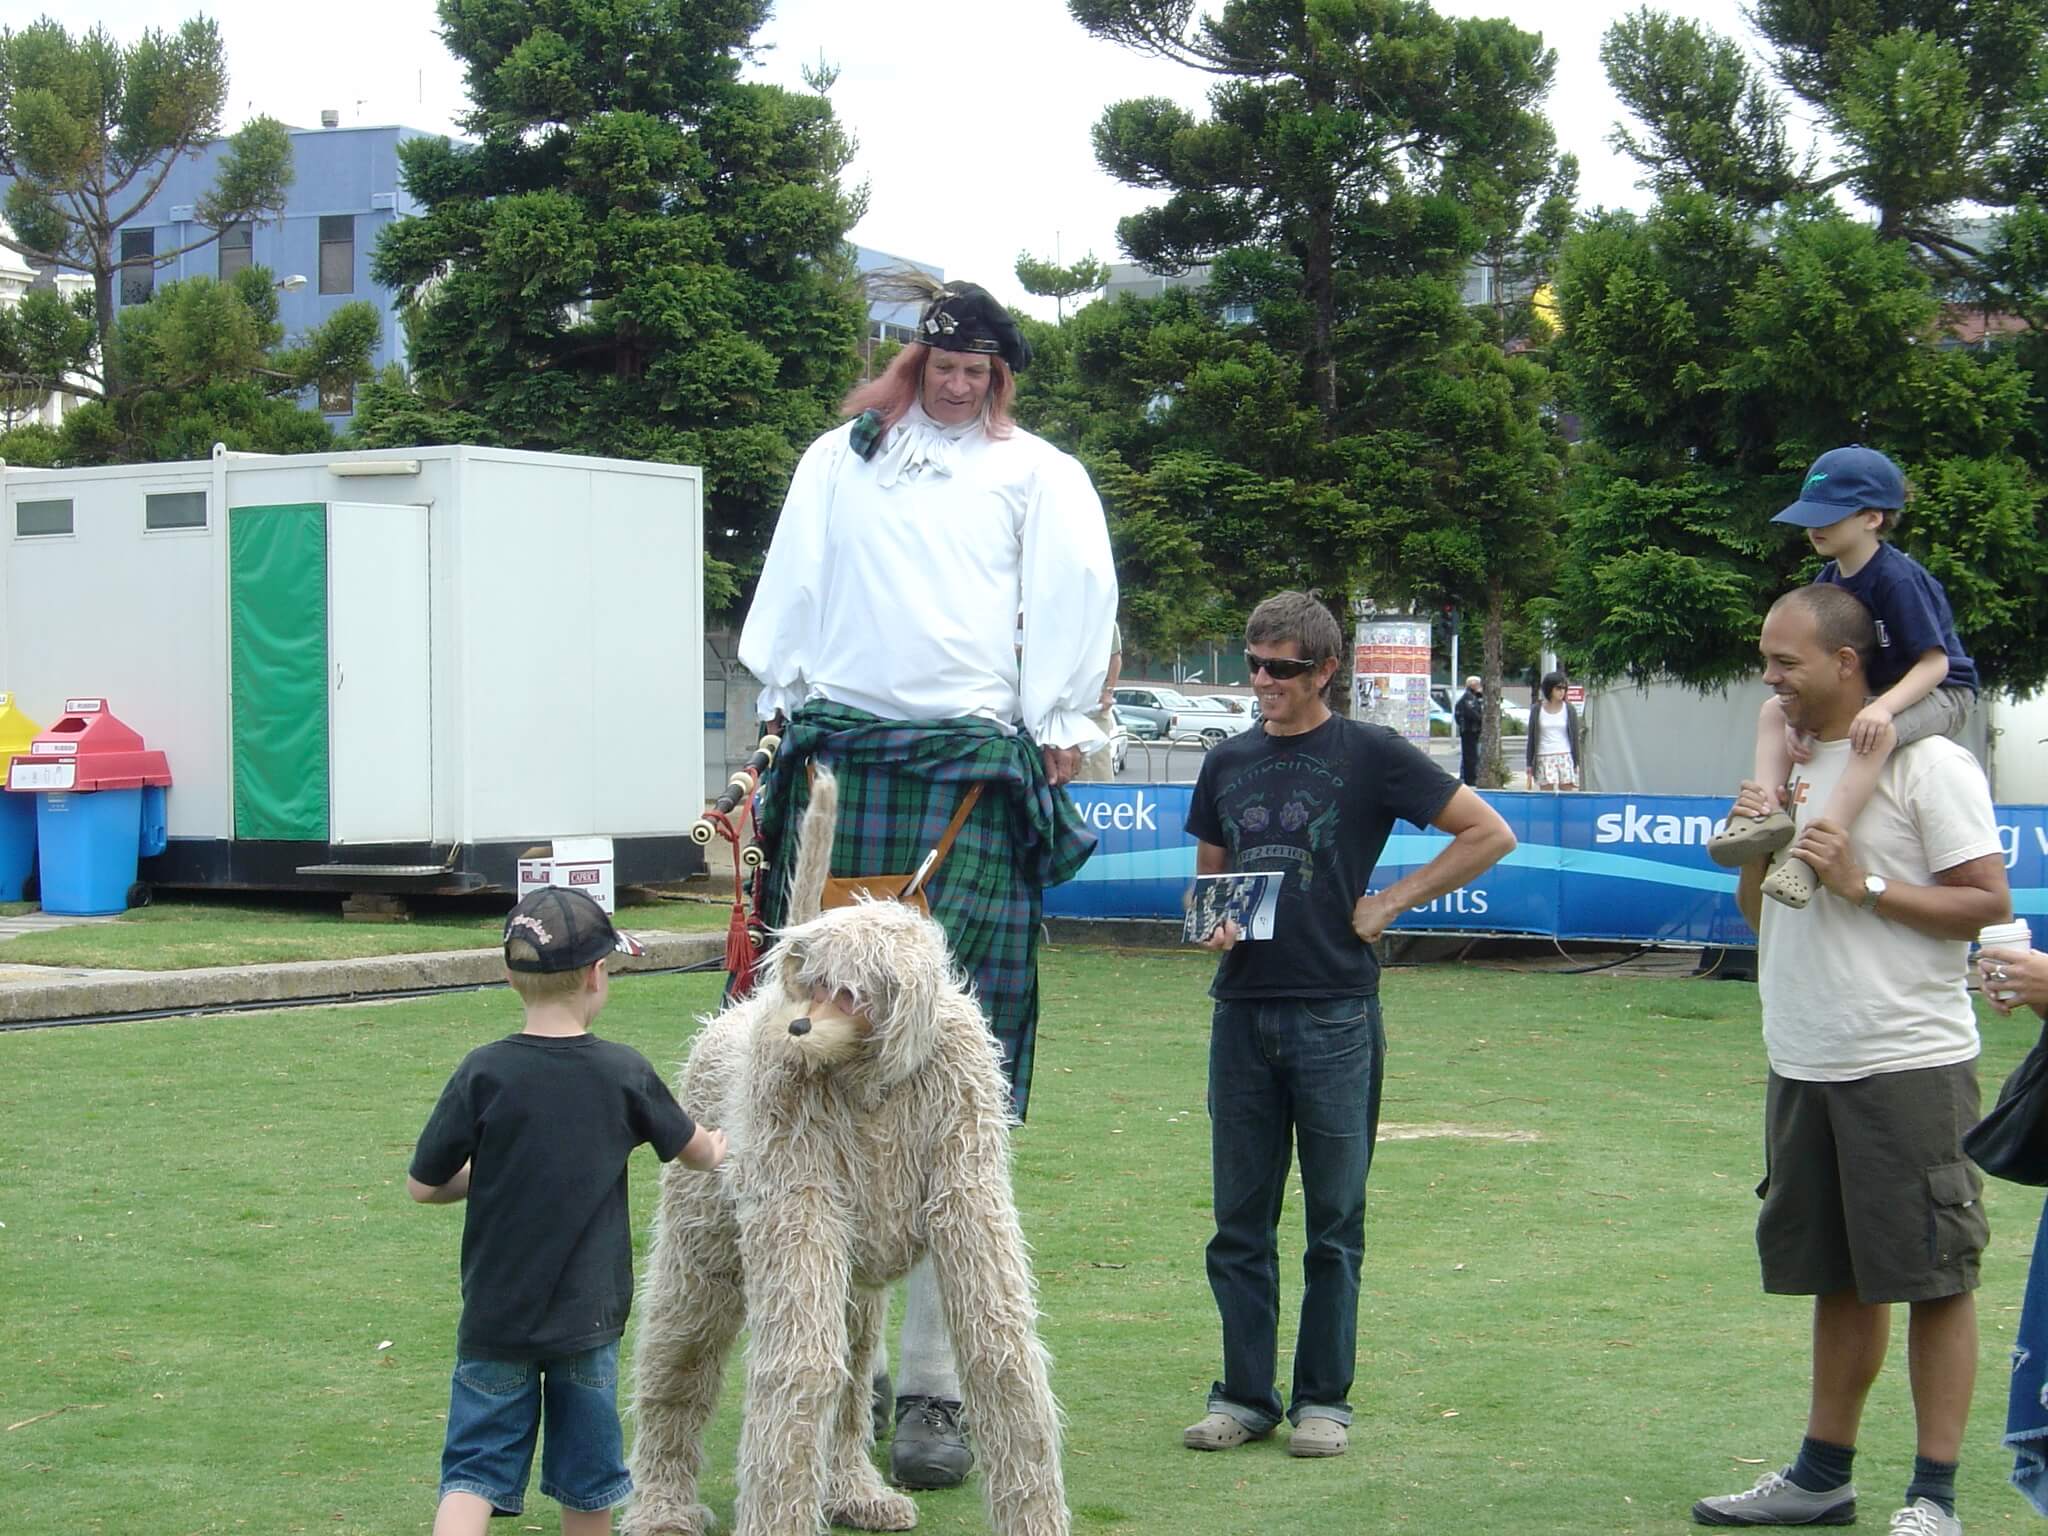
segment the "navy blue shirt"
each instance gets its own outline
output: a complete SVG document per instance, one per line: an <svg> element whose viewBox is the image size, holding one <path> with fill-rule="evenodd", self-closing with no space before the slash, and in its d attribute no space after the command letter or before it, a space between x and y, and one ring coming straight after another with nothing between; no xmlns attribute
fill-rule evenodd
<svg viewBox="0 0 2048 1536"><path fill-rule="evenodd" d="M1273 997L1331 998L1377 992L1378 964L1371 948L1351 928L1352 909L1368 889L1396 817L1425 828L1435 822L1460 784L1416 747L1387 728L1334 716L1306 733L1277 737L1260 728L1226 739L1204 758L1184 828L1193 836L1227 850L1229 871L1284 871L1272 939L1240 942L1223 955L1211 992L1218 999Z"/></svg>
<svg viewBox="0 0 2048 1536"><path fill-rule="evenodd" d="M1974 663L1961 646L1948 599L1941 583L1917 562L1888 542L1880 542L1876 554L1851 577L1843 574L1834 560L1825 564L1813 583L1838 585L1863 601L1876 619L1879 651L1867 673L1872 694L1881 694L1899 682L1925 652L1944 651L1949 661L1948 675L1938 685L1979 691L1980 683Z"/></svg>

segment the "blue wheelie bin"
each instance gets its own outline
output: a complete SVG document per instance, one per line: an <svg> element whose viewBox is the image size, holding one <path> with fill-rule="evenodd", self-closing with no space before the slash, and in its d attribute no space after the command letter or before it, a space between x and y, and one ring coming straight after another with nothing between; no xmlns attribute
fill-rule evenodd
<svg viewBox="0 0 2048 1536"><path fill-rule="evenodd" d="M0 902L22 900L26 880L33 866L36 843L35 800L30 793L0 793ZM13 757L27 752L40 727L15 705L12 694L0 691L0 786L5 786Z"/></svg>
<svg viewBox="0 0 2048 1536"><path fill-rule="evenodd" d="M10 789L22 789L26 778L34 781L42 908L48 913L83 916L117 913L136 903L138 859L162 852L167 844L166 791L172 780L164 753L146 749L140 736L107 710L104 698L67 699L64 717L32 740L27 757L17 757L9 772Z"/></svg>

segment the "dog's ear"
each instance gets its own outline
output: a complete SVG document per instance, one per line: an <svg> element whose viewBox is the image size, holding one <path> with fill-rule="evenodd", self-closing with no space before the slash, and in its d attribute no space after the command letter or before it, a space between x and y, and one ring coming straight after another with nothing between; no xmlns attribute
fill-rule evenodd
<svg viewBox="0 0 2048 1536"><path fill-rule="evenodd" d="M887 979L883 998L870 1014L877 1034L877 1068L885 1083L901 1083L917 1073L937 1052L941 1028L941 1008L946 994L957 987L943 932L933 920L919 917L894 928L887 966L880 968Z"/></svg>

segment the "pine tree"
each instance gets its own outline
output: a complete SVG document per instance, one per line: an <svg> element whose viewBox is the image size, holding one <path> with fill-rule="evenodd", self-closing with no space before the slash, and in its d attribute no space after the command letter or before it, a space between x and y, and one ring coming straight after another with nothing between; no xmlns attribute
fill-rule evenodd
<svg viewBox="0 0 2048 1536"><path fill-rule="evenodd" d="M862 200L839 185L853 148L824 96L742 81L739 70L768 11L767 0L550 0L509 8L475 0L441 0L445 41L466 67L473 145L426 138L401 147L402 176L425 213L387 228L371 270L411 308L414 377L365 390L357 418L360 440L382 444L447 434L512 446L699 464L706 475L707 597L714 608L733 601L758 567L798 452L827 425L853 373L864 314L845 240Z"/></svg>

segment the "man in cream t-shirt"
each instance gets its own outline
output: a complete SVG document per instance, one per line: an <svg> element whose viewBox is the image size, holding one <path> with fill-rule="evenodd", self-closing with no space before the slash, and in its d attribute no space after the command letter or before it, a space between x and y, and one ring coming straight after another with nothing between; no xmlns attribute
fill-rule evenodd
<svg viewBox="0 0 2048 1536"><path fill-rule="evenodd" d="M1763 863L1743 866L1737 904L1759 935L1760 989L1767 1056L1766 1171L1756 1237L1766 1292L1814 1296L1811 1412L1797 1460L1743 1492L1700 1499L1692 1514L1707 1525L1845 1524L1856 1515L1851 1471L1862 1408L1886 1354L1891 1302L1908 1303L1910 1372L1918 1435L1913 1475L1890 1527L1893 1536L1959 1536L1954 1479L1975 1376L1978 1344L1973 1292L1987 1235L1979 1175L1960 1150L1960 1135L1978 1118L1977 1029L1965 982L1969 938L2010 915L2010 895L1987 782L1971 754L1946 737L1913 742L1888 761L1870 804L1847 831L1815 817L1852 752L1848 728L1868 696L1866 666L1878 636L1862 601L1837 586L1808 586L1781 598L1763 623L1764 680L1778 695L1790 724L1814 738L1811 760L1795 767L1788 798L1800 831L1785 855L1811 864L1822 888L1804 910L1762 900ZM1731 815L1767 810L1763 787L1746 781Z"/></svg>

